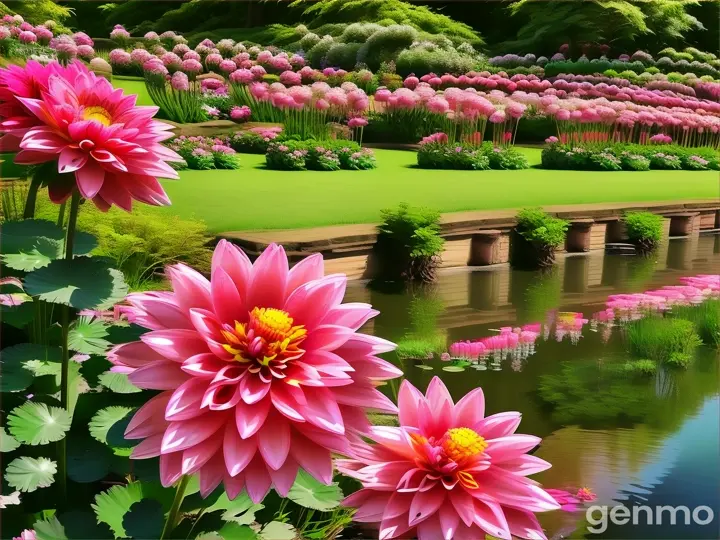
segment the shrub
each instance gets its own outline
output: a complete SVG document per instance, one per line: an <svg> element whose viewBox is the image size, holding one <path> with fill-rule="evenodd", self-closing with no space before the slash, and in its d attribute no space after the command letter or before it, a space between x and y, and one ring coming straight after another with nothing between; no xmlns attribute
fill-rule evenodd
<svg viewBox="0 0 720 540"><path fill-rule="evenodd" d="M550 266L554 263L556 250L564 244L569 225L567 221L550 216L540 208L527 208L520 211L516 217L517 224L514 230L513 241L511 245L511 259L514 266L522 268L541 268Z"/></svg>
<svg viewBox="0 0 720 540"><path fill-rule="evenodd" d="M624 152L620 157L621 166L623 170L642 171L646 171L650 169L650 160L643 156L626 152Z"/></svg>
<svg viewBox="0 0 720 540"><path fill-rule="evenodd" d="M358 51L362 47L362 43L334 43L327 52L325 58L325 63L330 67L335 67L347 70L352 70L355 66L357 62Z"/></svg>
<svg viewBox="0 0 720 540"><path fill-rule="evenodd" d="M490 168L490 160L480 148L470 146L468 147L461 145L451 145L443 143L427 143L420 146L417 155L417 163L420 168L433 169L480 170L486 170Z"/></svg>
<svg viewBox="0 0 720 540"><path fill-rule="evenodd" d="M692 355L697 346L702 343L692 322L677 318L667 318L652 316L646 317L629 323L626 328L626 336L631 353L642 358L648 358L658 361L666 362L670 360L671 356L676 353Z"/></svg>
<svg viewBox="0 0 720 540"><path fill-rule="evenodd" d="M358 52L358 61L365 63L372 69L377 69L381 62L395 60L400 51L409 47L418 38L418 33L416 29L408 25L392 25L381 29L368 38Z"/></svg>
<svg viewBox="0 0 720 540"><path fill-rule="evenodd" d="M609 152L601 152L596 154L592 154L589 158L589 163L593 169L611 171L617 171L622 170L621 160Z"/></svg>
<svg viewBox="0 0 720 540"><path fill-rule="evenodd" d="M274 139L278 142L278 138L282 129L278 127L276 128L252 128L248 130L235 132L230 138L229 142L231 147L239 153L266 154L268 146Z"/></svg>
<svg viewBox="0 0 720 540"><path fill-rule="evenodd" d="M306 167L310 170L325 171L332 171L340 169L340 160L337 154L332 150L324 147L322 143L318 143L317 145L309 144L307 148L307 154L305 160Z"/></svg>
<svg viewBox="0 0 720 540"><path fill-rule="evenodd" d="M399 358L424 359L428 359L433 357L433 355L440 354L446 351L447 345L445 336L441 335L432 335L427 337L413 336L405 336L397 342L396 352Z"/></svg>
<svg viewBox="0 0 720 540"><path fill-rule="evenodd" d="M278 143L273 142L268 145L266 156L266 164L269 169L280 170L302 170L306 168L306 161L307 151L304 144L292 141L287 141Z"/></svg>
<svg viewBox="0 0 720 540"><path fill-rule="evenodd" d="M506 147L493 147L489 142L484 147L489 147L486 155L489 160L489 165L491 169L511 170L528 169L529 165L527 158L518 150L512 146Z"/></svg>
<svg viewBox="0 0 720 540"><path fill-rule="evenodd" d="M327 54L332 46L335 44L334 39L330 36L325 36L308 50L306 57L309 64L313 66L324 67L323 65Z"/></svg>
<svg viewBox="0 0 720 540"><path fill-rule="evenodd" d="M375 33L384 27L373 23L353 23L348 25L338 39L345 43L363 43Z"/></svg>
<svg viewBox="0 0 720 540"><path fill-rule="evenodd" d="M361 148L354 149L344 144L338 151L341 166L343 169L354 170L366 170L373 169L377 166L376 159L372 150L368 148Z"/></svg>
<svg viewBox="0 0 720 540"><path fill-rule="evenodd" d="M396 209L387 209L382 211L383 222L378 228L378 236L375 248L381 277L391 280L412 280L429 282L434 280L445 240L440 235L440 216L439 212L423 208L410 207L406 204L402 204Z"/></svg>
<svg viewBox="0 0 720 540"><path fill-rule="evenodd" d="M429 50L423 47L415 47L401 51L398 55L396 61L398 73L403 76L407 76L412 73L421 75L433 72L440 73L463 74L472 70L476 61L473 56L462 54L453 49L446 50L442 49Z"/></svg>
<svg viewBox="0 0 720 540"><path fill-rule="evenodd" d="M316 34L311 32L307 32L299 41L299 45L303 50L308 51L318 43L322 39Z"/></svg>
<svg viewBox="0 0 720 540"><path fill-rule="evenodd" d="M683 368L687 368L690 363L692 362L693 358L692 354L677 352L673 352L666 361L667 364L674 367Z"/></svg>
<svg viewBox="0 0 720 540"><path fill-rule="evenodd" d="M650 165L653 169L676 170L682 169L682 162L678 156L666 154L658 151L650 156Z"/></svg>
<svg viewBox="0 0 720 540"><path fill-rule="evenodd" d="M662 234L663 217L649 212L627 212L623 219L630 242L634 244L640 251L647 252L654 250L660 242Z"/></svg>

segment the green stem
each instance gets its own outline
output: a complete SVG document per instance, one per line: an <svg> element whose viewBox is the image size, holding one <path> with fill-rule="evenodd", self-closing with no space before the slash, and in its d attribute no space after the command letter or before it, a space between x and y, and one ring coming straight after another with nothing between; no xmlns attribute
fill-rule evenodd
<svg viewBox="0 0 720 540"><path fill-rule="evenodd" d="M184 474L177 485L176 493L161 535L160 540L165 540L175 527L176 526L180 509L185 493L187 486L190 480L190 476Z"/></svg>
<svg viewBox="0 0 720 540"><path fill-rule="evenodd" d="M68 343L70 316L70 307L64 304L61 309L62 346L61 371L61 406L69 412L69 348ZM68 225L65 240L65 260L71 260L73 256L73 248L77 216L79 210L80 194L76 187L72 195ZM59 483L62 500L66 501L66 473L67 469L66 458L66 437L58 442L58 455Z"/></svg>
<svg viewBox="0 0 720 540"><path fill-rule="evenodd" d="M42 178L38 171L36 171L31 180L25 204L23 216L24 219L34 219L37 194L42 182Z"/></svg>
<svg viewBox="0 0 720 540"><path fill-rule="evenodd" d="M57 222L57 226L61 228L62 228L64 224L64 220L65 212L67 204L68 203L64 202L60 204L59 212Z"/></svg>

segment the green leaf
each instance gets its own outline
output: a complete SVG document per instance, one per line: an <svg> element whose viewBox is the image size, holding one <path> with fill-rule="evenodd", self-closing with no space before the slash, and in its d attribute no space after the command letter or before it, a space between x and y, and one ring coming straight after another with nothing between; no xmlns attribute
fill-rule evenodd
<svg viewBox="0 0 720 540"><path fill-rule="evenodd" d="M37 521L33 526L37 540L68 540L65 529L61 522L54 516L48 520Z"/></svg>
<svg viewBox="0 0 720 540"><path fill-rule="evenodd" d="M107 447L94 440L86 436L72 436L68 438L67 453L67 473L69 478L78 483L87 483L94 482L103 478L107 475L110 470L112 455Z"/></svg>
<svg viewBox="0 0 720 540"><path fill-rule="evenodd" d="M11 452L16 449L22 445L16 439L7 433L4 427L0 427L0 452Z"/></svg>
<svg viewBox="0 0 720 540"><path fill-rule="evenodd" d="M0 391L5 392L12 392L24 390L32 383L34 373L32 367L35 362L60 362L61 352L59 348L33 344L25 343L3 349L1 356L2 377L0 381Z"/></svg>
<svg viewBox="0 0 720 540"><path fill-rule="evenodd" d="M51 259L57 259L64 256L65 231L54 223L47 220L28 219L19 221L5 222L0 230L0 242L3 246L3 253L8 254L29 253L35 249ZM73 249L74 255L86 255L97 246L97 241L90 233L76 231Z"/></svg>
<svg viewBox="0 0 720 540"><path fill-rule="evenodd" d="M36 459L29 457L19 457L10 462L6 470L5 477L9 485L23 492L32 492L39 488L44 488L53 484L54 480L54 475L57 471L56 463L46 458L42 457Z"/></svg>
<svg viewBox="0 0 720 540"><path fill-rule="evenodd" d="M98 524L94 515L91 511L74 510L59 514L57 517L64 528L68 539L73 540L99 540L112 539L113 537L109 527L103 523Z"/></svg>
<svg viewBox="0 0 720 540"><path fill-rule="evenodd" d="M129 456L132 450L131 448L118 448L108 440L108 434L113 426L130 415L134 410L132 407L112 406L98 411L89 423L89 432L94 438L102 443L113 447L113 451L116 455L125 456Z"/></svg>
<svg viewBox="0 0 720 540"><path fill-rule="evenodd" d="M296 537L296 530L291 524L274 521L267 524L260 533L260 538L263 540L294 540Z"/></svg>
<svg viewBox="0 0 720 540"><path fill-rule="evenodd" d="M126 373L118 373L107 371L99 376L98 382L113 392L125 394L141 392L142 390L134 385L130 382Z"/></svg>
<svg viewBox="0 0 720 540"><path fill-rule="evenodd" d="M35 319L35 307L33 302L28 301L16 306L0 306L0 313L2 313L2 322L16 328L24 328L31 321Z"/></svg>
<svg viewBox="0 0 720 540"><path fill-rule="evenodd" d="M27 293L48 302L68 305L77 309L103 309L108 308L124 298L128 292L128 288L120 271L111 268L102 260L95 258L80 257L70 260L61 259L54 261L47 266L31 273L25 278L25 288Z"/></svg>
<svg viewBox="0 0 720 540"><path fill-rule="evenodd" d="M144 499L133 504L123 518L122 523L127 535L133 538L143 539L154 538L160 538L163 529L164 521L164 512L161 504L157 501L150 499Z"/></svg>
<svg viewBox="0 0 720 540"><path fill-rule="evenodd" d="M288 498L303 507L322 511L327 511L338 506L344 495L337 484L333 482L330 486L322 484L305 471L300 469L293 485L288 494Z"/></svg>
<svg viewBox="0 0 720 540"><path fill-rule="evenodd" d="M66 410L56 407L48 407L45 403L28 402L14 409L7 418L10 433L23 443L34 445L46 444L63 439L71 424L70 416Z"/></svg>
<svg viewBox="0 0 720 540"><path fill-rule="evenodd" d="M123 538L128 536L123 525L123 517L130 509L133 504L143 499L142 485L138 482L134 482L124 486L113 486L108 491L98 494L95 499L95 503L92 506L99 522L105 523L109 525L116 537Z"/></svg>
<svg viewBox="0 0 720 540"><path fill-rule="evenodd" d="M433 368L434 367L423 364L416 364L415 367L419 369L426 370L433 370Z"/></svg>
<svg viewBox="0 0 720 540"><path fill-rule="evenodd" d="M264 508L263 504L254 504L245 491L244 491L231 501L224 491L215 503L207 508L206 512L209 513L219 510L225 510L222 515L222 519L226 521L231 521L241 525L246 525L252 523L255 518L255 513Z"/></svg>
<svg viewBox="0 0 720 540"><path fill-rule="evenodd" d="M35 249L27 253L3 254L2 259L3 263L8 267L15 270L19 270L25 272L29 272L49 265L52 259Z"/></svg>
<svg viewBox="0 0 720 540"><path fill-rule="evenodd" d="M103 356L94 355L80 364L80 372L92 389L99 385L99 376L110 369L113 365Z"/></svg>
<svg viewBox="0 0 720 540"><path fill-rule="evenodd" d="M107 340L103 339L108 335L107 327L101 320L88 317L80 317L70 327L68 338L68 345L71 350L85 354L102 354L106 351L110 344Z"/></svg>
<svg viewBox="0 0 720 540"><path fill-rule="evenodd" d="M259 538L256 532L247 525L240 525L229 521L222 526L217 533L224 540L256 540Z"/></svg>
<svg viewBox="0 0 720 540"><path fill-rule="evenodd" d="M444 366L441 370L448 372L461 372L465 371L466 368L462 366L454 366L450 365L452 366Z"/></svg>

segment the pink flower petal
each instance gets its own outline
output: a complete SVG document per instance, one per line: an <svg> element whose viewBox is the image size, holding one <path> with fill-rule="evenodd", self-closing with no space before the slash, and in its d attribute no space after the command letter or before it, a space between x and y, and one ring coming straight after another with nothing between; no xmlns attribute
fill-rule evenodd
<svg viewBox="0 0 720 540"><path fill-rule="evenodd" d="M246 405L243 401L239 402L235 408L237 428L241 438L246 439L252 436L261 428L267 417L271 404L270 399L265 399L253 405Z"/></svg>
<svg viewBox="0 0 720 540"><path fill-rule="evenodd" d="M445 499L446 491L442 488L437 488L426 491L419 491L415 493L409 511L409 525L414 526L425 520L436 512L440 507Z"/></svg>
<svg viewBox="0 0 720 540"><path fill-rule="evenodd" d="M160 390L171 390L176 388L185 382L189 379L189 375L182 371L176 362L168 361L152 362L131 372L128 377L131 383L132 383L140 388Z"/></svg>
<svg viewBox="0 0 720 540"><path fill-rule="evenodd" d="M223 449L225 465L230 476L236 476L243 472L255 455L257 447L255 438L242 439L237 431L236 426L228 424L225 429Z"/></svg>
<svg viewBox="0 0 720 540"><path fill-rule="evenodd" d="M254 263L252 273L252 284L249 288L247 304L248 312L255 307L273 308L282 309L285 302L286 288L288 276L288 262L284 249L280 246L271 243L263 252Z"/></svg>
<svg viewBox="0 0 720 540"><path fill-rule="evenodd" d="M281 416L277 413L273 413L268 418L263 428L259 430L256 437L259 451L267 465L274 470L278 470L284 463L289 453L291 442L291 437L290 424Z"/></svg>
<svg viewBox="0 0 720 540"><path fill-rule="evenodd" d="M287 288L288 294L307 282L322 278L324 275L324 262L321 254L316 253L301 260L291 268L288 275Z"/></svg>

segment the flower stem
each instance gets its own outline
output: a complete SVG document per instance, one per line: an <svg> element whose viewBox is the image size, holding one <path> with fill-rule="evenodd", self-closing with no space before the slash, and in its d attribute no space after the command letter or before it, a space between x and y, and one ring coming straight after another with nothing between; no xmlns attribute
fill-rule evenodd
<svg viewBox="0 0 720 540"><path fill-rule="evenodd" d="M68 344L70 316L70 309L69 305L63 305L61 309L62 346L61 369L61 383L60 387L61 405L70 414L69 401L69 348ZM78 210L79 212L80 194L76 187L72 194L68 224L65 239L65 259L70 261L73 257L73 248ZM67 453L66 446L66 437L58 442L58 455L59 483L62 500L66 500L66 473L67 469L66 458Z"/></svg>
<svg viewBox="0 0 720 540"><path fill-rule="evenodd" d="M190 480L190 476L184 474L177 485L176 493L161 535L160 540L165 540L175 527L176 526L180 509L185 493L187 486Z"/></svg>
<svg viewBox="0 0 720 540"><path fill-rule="evenodd" d="M33 175L31 179L24 209L23 218L26 219L34 219L37 194L42 182L40 171L36 171Z"/></svg>

